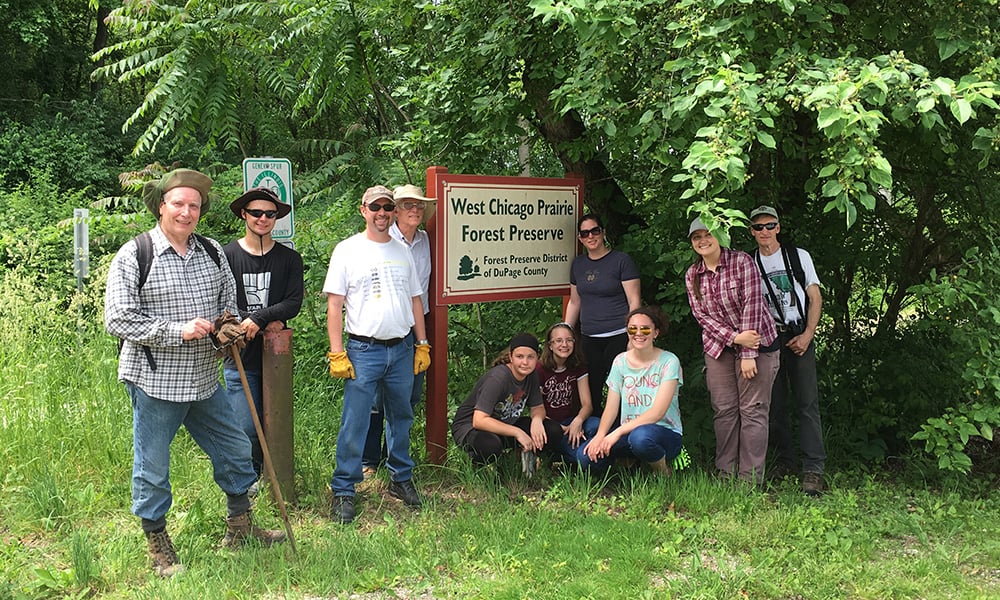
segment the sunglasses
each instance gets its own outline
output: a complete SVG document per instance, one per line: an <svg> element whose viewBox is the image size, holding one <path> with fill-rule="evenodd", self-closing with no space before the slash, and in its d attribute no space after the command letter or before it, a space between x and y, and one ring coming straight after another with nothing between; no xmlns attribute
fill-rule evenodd
<svg viewBox="0 0 1000 600"><path fill-rule="evenodd" d="M259 218L265 216L270 219L275 219L277 215L277 210L246 209L244 210L245 212L255 218Z"/></svg>
<svg viewBox="0 0 1000 600"><path fill-rule="evenodd" d="M419 201L405 201L400 203L400 205L403 209L408 211L413 209L424 210L425 208L425 202Z"/></svg>
<svg viewBox="0 0 1000 600"><path fill-rule="evenodd" d="M643 326L628 325L627 330L630 335L635 335L638 333L644 335L649 335L652 331L652 327L643 325Z"/></svg>
<svg viewBox="0 0 1000 600"><path fill-rule="evenodd" d="M602 234L604 230L602 227L598 226L587 230L580 230L577 235L581 238L585 238Z"/></svg>
<svg viewBox="0 0 1000 600"><path fill-rule="evenodd" d="M751 228L755 231L761 231L765 229L769 230L769 231L773 230L778 226L778 222L770 222L766 223L751 224Z"/></svg>
<svg viewBox="0 0 1000 600"><path fill-rule="evenodd" d="M391 212L395 210L396 206L394 203L389 203L381 204L371 203L366 205L369 211L376 213L380 211Z"/></svg>

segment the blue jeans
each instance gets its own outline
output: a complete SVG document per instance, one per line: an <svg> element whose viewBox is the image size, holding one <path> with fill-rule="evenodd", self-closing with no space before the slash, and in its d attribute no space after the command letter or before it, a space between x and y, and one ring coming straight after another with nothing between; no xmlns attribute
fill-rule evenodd
<svg viewBox="0 0 1000 600"><path fill-rule="evenodd" d="M568 434L562 436L560 449L564 457L568 464L572 464L578 461L577 451L596 435L600 424L600 418L591 416L585 419L583 426L583 431L586 439L576 448L571 447ZM573 419L569 418L561 423L562 426L568 426Z"/></svg>
<svg viewBox="0 0 1000 600"><path fill-rule="evenodd" d="M682 435L666 427L656 424L645 424L637 427L621 438L612 447L608 455L595 461L591 460L584 450L590 442L582 445L576 449L577 460L582 468L598 471L606 470L611 464L614 459L621 457L633 457L645 463L655 462L665 457L669 464L680 452L682 445Z"/></svg>
<svg viewBox="0 0 1000 600"><path fill-rule="evenodd" d="M377 468L387 455L387 450L383 442L384 411L383 407L383 400L379 398L370 416L370 422L363 452L362 461L363 466ZM424 382L426 373L422 372L415 375L410 402L415 412L423 393Z"/></svg>
<svg viewBox="0 0 1000 600"><path fill-rule="evenodd" d="M336 464L330 484L334 496L355 496L355 485L362 480L362 455L371 419L371 413L376 404L377 399L381 399L386 418L387 465L393 481L411 480L414 464L410 456L410 431L413 420L413 408L410 402L413 386L413 339L411 333L403 342L390 347L347 339L346 351L355 373L355 379L345 379L343 408L336 449Z"/></svg>
<svg viewBox="0 0 1000 600"><path fill-rule="evenodd" d="M263 454L238 370L234 369L224 369L224 376L227 393L237 415L237 424L244 431L251 443L251 453L253 469L259 479L263 471ZM259 419L263 420L262 387L262 371L245 370L245 373Z"/></svg>
<svg viewBox="0 0 1000 600"><path fill-rule="evenodd" d="M225 391L221 386L208 399L192 402L171 402L150 397L136 385L126 381L126 389L132 401L134 458L132 480L132 513L145 520L162 522L172 503L171 489L169 479L170 445L182 423L197 444L206 452L212 464L214 480L228 496L244 495L256 478L251 465L249 440L237 424L237 417Z"/></svg>

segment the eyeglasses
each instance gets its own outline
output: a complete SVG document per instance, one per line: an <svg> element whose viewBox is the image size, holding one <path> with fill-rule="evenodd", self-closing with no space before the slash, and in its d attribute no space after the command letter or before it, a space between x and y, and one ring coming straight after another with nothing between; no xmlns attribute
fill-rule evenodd
<svg viewBox="0 0 1000 600"><path fill-rule="evenodd" d="M635 335L638 333L644 335L649 335L652 331L653 327L644 325L642 326L628 325L627 330L630 335Z"/></svg>
<svg viewBox="0 0 1000 600"><path fill-rule="evenodd" d="M551 345L556 346L565 344L570 345L575 343L575 340L572 338L561 338L557 339L553 339L549 341Z"/></svg>
<svg viewBox="0 0 1000 600"><path fill-rule="evenodd" d="M376 213L380 211L391 212L395 210L396 206L394 203L388 203L382 204L370 203L366 205L369 211Z"/></svg>
<svg viewBox="0 0 1000 600"><path fill-rule="evenodd" d="M766 223L762 223L752 224L751 227L754 231L761 231L765 229L765 228L770 231L775 229L779 224L778 222L770 222Z"/></svg>
<svg viewBox="0 0 1000 600"><path fill-rule="evenodd" d="M425 202L421 201L404 201L399 204L403 209L407 211L416 209L421 210L425 210Z"/></svg>
<svg viewBox="0 0 1000 600"><path fill-rule="evenodd" d="M599 226L586 230L582 230L578 231L578 236L585 239L585 238L593 236L597 236L603 233L604 229Z"/></svg>
<svg viewBox="0 0 1000 600"><path fill-rule="evenodd" d="M246 209L244 209L244 213L245 212L255 218L259 218L265 216L269 219L275 219L277 215L277 210Z"/></svg>

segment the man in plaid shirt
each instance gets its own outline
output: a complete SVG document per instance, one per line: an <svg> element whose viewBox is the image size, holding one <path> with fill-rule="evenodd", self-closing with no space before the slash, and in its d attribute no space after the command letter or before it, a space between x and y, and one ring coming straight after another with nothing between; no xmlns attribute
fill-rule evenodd
<svg viewBox="0 0 1000 600"><path fill-rule="evenodd" d="M141 518L155 574L168 577L183 570L166 529L166 514L172 502L169 478L170 445L182 423L210 458L216 483L227 495L227 532L222 544L236 547L252 537L267 545L284 540L283 532L257 529L250 520L250 502L246 491L256 479L251 462L251 446L218 379L218 359L209 336L214 330L213 321L225 310L236 313L235 281L218 242L194 234L199 218L208 207L212 179L196 171L180 168L143 187L144 205L158 218L158 223L149 233L152 244L152 259L145 282L141 286L137 239L128 242L119 250L110 267L106 292L105 321L107 331L123 340L117 378L123 382L132 401L134 458L132 479L133 513Z"/></svg>

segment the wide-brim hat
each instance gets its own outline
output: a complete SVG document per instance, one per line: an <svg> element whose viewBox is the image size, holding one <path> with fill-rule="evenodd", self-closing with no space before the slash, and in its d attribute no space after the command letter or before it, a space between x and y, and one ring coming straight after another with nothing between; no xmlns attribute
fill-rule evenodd
<svg viewBox="0 0 1000 600"><path fill-rule="evenodd" d="M251 201L260 200L271 202L276 205L277 214L277 218L281 218L289 214L292 209L290 205L281 201L277 194L271 189L264 187L259 187L247 191L236 199L230 205L230 211L240 219L244 218L242 212Z"/></svg>
<svg viewBox="0 0 1000 600"><path fill-rule="evenodd" d="M402 200L407 199L423 201L426 204L423 219L426 222L434 213L436 206L436 198L425 197L422 189L416 185L406 184L394 188L393 193L394 202L398 204Z"/></svg>
<svg viewBox="0 0 1000 600"><path fill-rule="evenodd" d="M211 201L210 191L213 181L210 177L192 169L179 168L167 173L158 180L147 182L143 188L143 201L148 210L158 219L160 215L159 207L163 200L164 194L172 189L179 187L189 187L197 190L200 194L202 200L200 213L204 214L209 209Z"/></svg>

